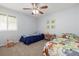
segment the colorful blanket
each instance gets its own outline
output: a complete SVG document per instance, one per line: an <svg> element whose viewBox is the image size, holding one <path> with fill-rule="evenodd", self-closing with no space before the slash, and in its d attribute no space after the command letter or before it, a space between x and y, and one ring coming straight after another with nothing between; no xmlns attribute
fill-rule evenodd
<svg viewBox="0 0 79 59"><path fill-rule="evenodd" d="M69 55L71 55L69 56L74 55L73 52L74 51L75 51L78 52L77 54L78 56L79 54L78 54L79 52L79 42L75 42L77 41L73 38L73 39L59 38L55 38L57 39L53 39L52 41L47 42L45 46L44 45L43 54L44 55L56 56L60 56ZM67 51L68 51L68 52L67 53ZM74 52L74 53L75 53L76 52Z"/></svg>

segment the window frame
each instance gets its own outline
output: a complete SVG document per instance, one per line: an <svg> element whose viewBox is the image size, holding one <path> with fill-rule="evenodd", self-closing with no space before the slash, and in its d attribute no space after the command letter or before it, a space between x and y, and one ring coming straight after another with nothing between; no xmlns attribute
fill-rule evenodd
<svg viewBox="0 0 79 59"><path fill-rule="evenodd" d="M17 27L18 29L17 24L17 20L16 16L8 15L9 14L0 13L0 15L5 15L6 17L6 30L0 30L0 32L5 31L17 31ZM11 30L7 29L9 28L8 17L12 17L16 18L15 25L16 23L16 29Z"/></svg>

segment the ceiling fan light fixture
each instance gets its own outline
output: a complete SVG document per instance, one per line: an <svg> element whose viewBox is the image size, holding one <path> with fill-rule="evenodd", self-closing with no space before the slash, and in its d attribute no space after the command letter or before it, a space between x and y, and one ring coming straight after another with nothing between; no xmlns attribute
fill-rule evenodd
<svg viewBox="0 0 79 59"><path fill-rule="evenodd" d="M34 13L32 14L39 14L39 11L36 9L35 8L32 12Z"/></svg>
<svg viewBox="0 0 79 59"><path fill-rule="evenodd" d="M39 15L44 14L44 9L47 9L49 7L47 5L39 6L39 3L32 3L32 8L23 8L23 10L32 10L32 15Z"/></svg>

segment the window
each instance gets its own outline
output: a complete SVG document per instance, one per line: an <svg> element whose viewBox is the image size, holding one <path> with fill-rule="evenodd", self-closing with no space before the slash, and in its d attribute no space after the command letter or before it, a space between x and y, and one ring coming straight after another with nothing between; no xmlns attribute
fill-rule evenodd
<svg viewBox="0 0 79 59"><path fill-rule="evenodd" d="M8 30L17 30L16 18L17 17L12 16L8 16L8 22L7 20L8 24Z"/></svg>
<svg viewBox="0 0 79 59"><path fill-rule="evenodd" d="M5 22L7 22L6 18L7 20L7 16L3 14L0 14L0 31L3 30L7 30L7 23Z"/></svg>
<svg viewBox="0 0 79 59"><path fill-rule="evenodd" d="M0 31L12 31L17 30L17 26L16 17L8 15L2 14L0 14Z"/></svg>

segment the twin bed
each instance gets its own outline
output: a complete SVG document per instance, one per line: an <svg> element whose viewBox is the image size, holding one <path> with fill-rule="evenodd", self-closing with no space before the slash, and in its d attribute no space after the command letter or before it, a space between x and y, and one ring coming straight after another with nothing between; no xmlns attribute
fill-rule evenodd
<svg viewBox="0 0 79 59"><path fill-rule="evenodd" d="M64 35L63 33L61 37L57 37L53 39L50 40L52 41L47 42L44 47L43 50L43 55L48 56L79 56L79 37L77 35L70 33L65 33Z"/></svg>

